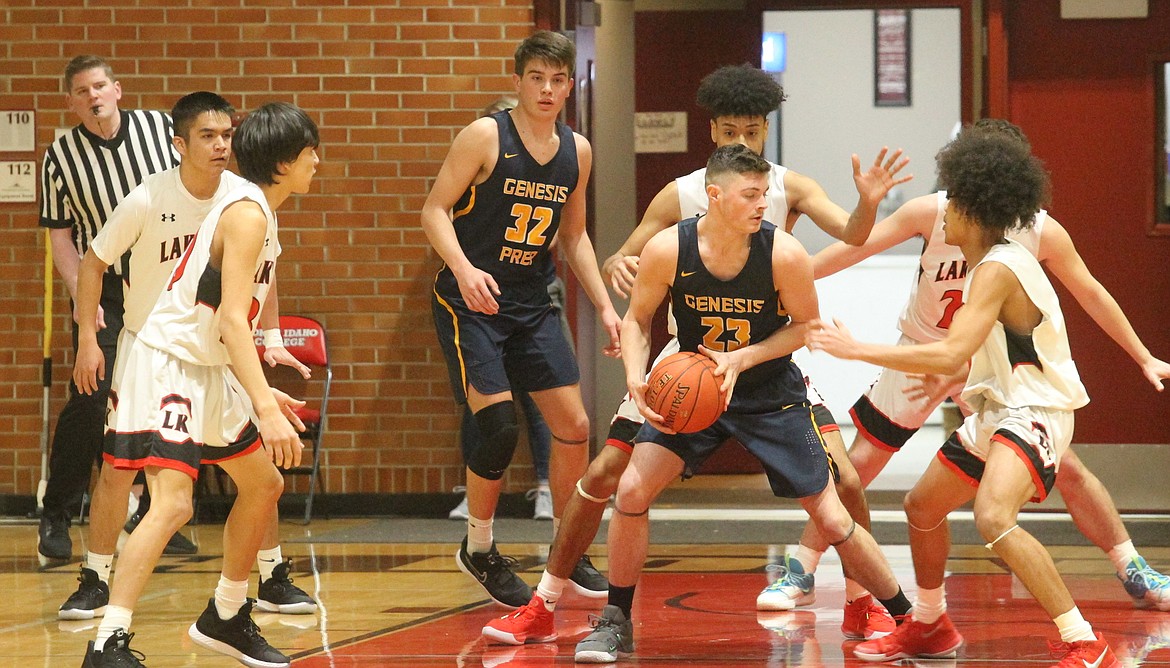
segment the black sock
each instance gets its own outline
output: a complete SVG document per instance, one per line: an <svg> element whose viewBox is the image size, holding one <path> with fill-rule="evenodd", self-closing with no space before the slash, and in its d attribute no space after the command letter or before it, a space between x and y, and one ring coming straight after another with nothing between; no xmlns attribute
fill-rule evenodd
<svg viewBox="0 0 1170 668"><path fill-rule="evenodd" d="M622 611L628 621L631 619L631 613L632 603L636 586L622 587L615 586L611 583L609 586L608 603L616 606Z"/></svg>
<svg viewBox="0 0 1170 668"><path fill-rule="evenodd" d="M900 625L912 608L912 604L908 600L900 586L895 596L889 599L879 599L882 604Z"/></svg>

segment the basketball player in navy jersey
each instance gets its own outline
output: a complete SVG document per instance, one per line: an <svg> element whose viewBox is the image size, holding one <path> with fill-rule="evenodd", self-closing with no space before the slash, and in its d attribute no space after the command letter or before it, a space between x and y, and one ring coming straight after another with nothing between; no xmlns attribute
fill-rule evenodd
<svg viewBox="0 0 1170 668"><path fill-rule="evenodd" d="M605 354L617 357L620 320L608 297L585 226L585 194L592 157L589 142L556 120L573 88L575 46L565 36L543 30L524 40L516 49L514 79L519 106L472 122L457 135L424 205L420 220L429 240L445 263L435 279L432 307L456 402L470 405L482 438L467 463L468 532L455 557L459 568L474 577L497 603L514 609L530 601L531 589L510 569L512 561L498 554L491 527L503 478L517 444L518 428L512 389L528 391L547 421L554 441L550 474L554 506L554 533L567 498L588 461L589 421L580 395L578 366L549 299L542 269L555 235L568 263L597 310L610 341Z"/></svg>
<svg viewBox="0 0 1170 668"><path fill-rule="evenodd" d="M807 399L803 376L790 357L802 344L807 323L818 317L818 300L813 286L811 260L798 241L764 221L771 164L746 146L735 144L718 148L708 161L705 179L709 207L705 216L689 219L654 236L644 247L623 327L623 358L629 390L646 422L638 432L629 465L620 479L609 531L609 578L613 587L631 591L639 577L648 549L648 509L660 492L679 476L690 477L710 454L729 437L735 437L762 463L774 495L798 499L819 527L829 535L850 573L896 615L910 608L872 536L851 519L831 483L829 461ZM672 434L645 402L645 368L649 359L651 319L668 293L677 322L680 350L704 352L716 360L728 408L713 426L693 434ZM606 605L593 632L576 645L576 662L609 663L634 650L629 607Z"/></svg>
<svg viewBox="0 0 1170 668"><path fill-rule="evenodd" d="M541 600L532 602L533 607L489 622L482 633L496 642L515 644L550 635L553 624L552 613L572 570L597 534L606 507L630 458L635 436L644 419L628 394L613 417L605 445L591 463L565 506L563 531L557 533L538 590ZM859 158L853 157L854 178L860 199L852 214L834 204L815 180L773 163L769 172L765 216L790 232L803 213L832 237L862 244L874 222L877 206L890 188L912 178L898 175L908 162L898 150L889 156L883 148L871 167L862 172ZM711 138L717 147L739 143L762 155L768 129L767 116L786 98L783 89L768 73L747 64L721 67L702 79L695 101L711 114ZM617 295L627 297L637 272L639 253L652 236L684 219L708 210L703 168L668 183L653 199L635 230L616 253L606 260L602 267ZM856 595L847 599L843 627L847 635L866 638L893 630L896 621L857 585L848 579L847 592ZM809 399L819 428L834 458L848 463L838 425L810 384ZM789 583L802 576L786 573L760 595L761 601L774 596L773 589L800 590ZM633 593L609 588L610 602L623 607ZM678 350L677 339L673 339L663 348L658 360ZM855 478L850 468L842 468L837 479ZM859 501L868 516L863 494ZM759 603L761 609L778 609ZM799 564L788 558L785 565Z"/></svg>
<svg viewBox="0 0 1170 668"><path fill-rule="evenodd" d="M1089 401L1071 356L1065 321L1055 292L1035 254L1007 233L1032 226L1049 190L1049 177L1025 144L999 134L961 132L938 156L939 179L948 192L942 232L948 245L959 247L969 268L961 294L964 306L957 311L943 339L921 344L878 345L856 342L840 322L814 322L809 328L808 347L845 359L856 359L908 373L954 375L969 367L960 399L974 411L945 443L904 501L918 590L911 619L888 636L860 643L853 654L867 661L953 657L963 641L947 615L944 579L950 540L947 513L973 500L975 523L988 548L1010 568L1057 626L1062 643L1052 648L1064 655L1054 668L1113 668L1120 665L1106 641L1082 616L1047 550L1016 522L1021 507L1030 500L1042 501L1053 488L1061 460L1073 436L1074 412Z"/></svg>

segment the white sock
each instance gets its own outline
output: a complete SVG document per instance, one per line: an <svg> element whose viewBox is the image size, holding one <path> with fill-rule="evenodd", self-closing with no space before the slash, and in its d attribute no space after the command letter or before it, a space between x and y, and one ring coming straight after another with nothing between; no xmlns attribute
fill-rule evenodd
<svg viewBox="0 0 1170 668"><path fill-rule="evenodd" d="M90 551L86 554L85 567L96 572L101 582L109 583L114 555L103 555Z"/></svg>
<svg viewBox="0 0 1170 668"><path fill-rule="evenodd" d="M467 522L468 529L467 536L467 549L469 554L476 553L485 553L489 552L494 541L492 525L493 525L493 519L489 518L485 520L473 517L469 515Z"/></svg>
<svg viewBox="0 0 1170 668"><path fill-rule="evenodd" d="M934 589L919 589L913 605L913 619L924 624L934 624L947 610L944 586Z"/></svg>
<svg viewBox="0 0 1170 668"><path fill-rule="evenodd" d="M851 603L862 597L869 595L868 591L853 579L845 578L846 603Z"/></svg>
<svg viewBox="0 0 1170 668"><path fill-rule="evenodd" d="M1090 624L1084 619L1079 611L1078 607L1074 606L1071 610L1058 616L1054 620L1061 635L1062 641L1068 643L1083 641L1094 641L1096 637Z"/></svg>
<svg viewBox="0 0 1170 668"><path fill-rule="evenodd" d="M546 570L543 573L536 590L546 609L550 611L555 610L556 604L563 591L567 581L565 578L560 578L553 576Z"/></svg>
<svg viewBox="0 0 1170 668"><path fill-rule="evenodd" d="M1140 556L1133 544L1131 539L1116 546L1106 554L1114 565L1117 573L1123 580L1126 576L1126 569L1133 558Z"/></svg>
<svg viewBox="0 0 1170 668"><path fill-rule="evenodd" d="M128 631L132 620L133 610L119 606L107 605L104 616L99 624L95 644L95 649L100 652L104 647L106 641L118 630Z"/></svg>
<svg viewBox="0 0 1170 668"><path fill-rule="evenodd" d="M260 582L266 581L272 577L273 571L277 565L283 562L281 548L279 545L271 549L262 549L257 552L257 563L260 574Z"/></svg>
<svg viewBox="0 0 1170 668"><path fill-rule="evenodd" d="M802 544L799 544L793 556L800 562L806 574L813 574L815 571L824 552L815 550Z"/></svg>
<svg viewBox="0 0 1170 668"><path fill-rule="evenodd" d="M243 606L247 598L248 580L238 581L231 581L221 574L219 582L215 590L214 598L217 614L221 620L228 620L235 616Z"/></svg>

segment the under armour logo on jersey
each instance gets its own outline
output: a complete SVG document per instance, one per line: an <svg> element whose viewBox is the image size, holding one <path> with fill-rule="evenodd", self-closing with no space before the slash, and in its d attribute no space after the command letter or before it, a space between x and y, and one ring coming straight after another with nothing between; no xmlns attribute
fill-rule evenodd
<svg viewBox="0 0 1170 668"><path fill-rule="evenodd" d="M176 214L172 213L161 213L161 222L172 222L172 223L176 221Z"/></svg>

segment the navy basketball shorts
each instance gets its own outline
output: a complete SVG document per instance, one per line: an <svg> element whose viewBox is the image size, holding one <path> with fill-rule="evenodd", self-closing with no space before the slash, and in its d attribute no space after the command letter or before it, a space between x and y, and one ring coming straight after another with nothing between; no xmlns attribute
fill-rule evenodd
<svg viewBox="0 0 1170 668"><path fill-rule="evenodd" d="M762 463L773 492L777 497L802 498L816 494L825 489L830 477L830 458L814 422L811 409L806 400L771 411L744 413L727 411L710 428L691 434L664 434L648 423L642 425L635 440L639 443L653 442L671 451L684 461L683 479L689 478L713 452L729 438L735 438Z"/></svg>
<svg viewBox="0 0 1170 668"><path fill-rule="evenodd" d="M432 292L432 310L439 341L446 360L453 393L458 404L466 403L469 385L485 396L514 390L532 392L577 384L580 378L576 357L563 332L558 312L549 301L542 284L539 291L543 297L527 303L507 300L504 295L496 298L501 310L493 316L471 311L459 297Z"/></svg>

